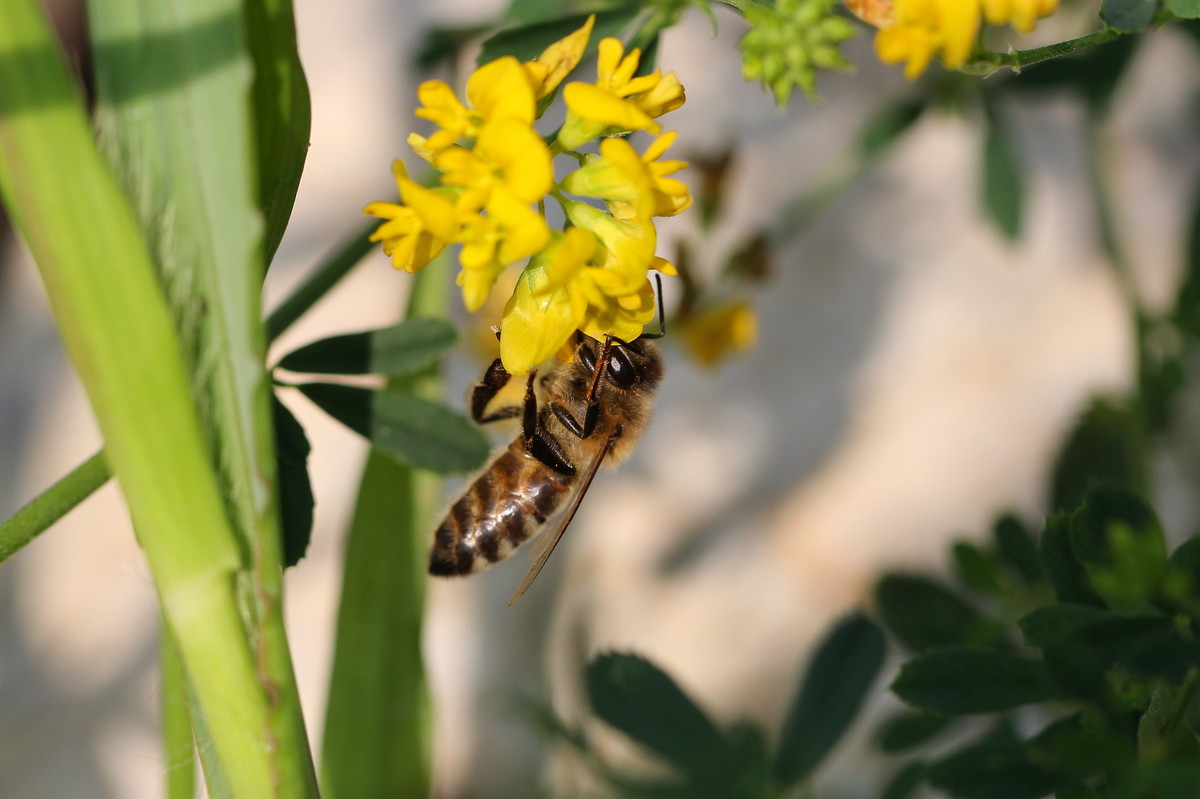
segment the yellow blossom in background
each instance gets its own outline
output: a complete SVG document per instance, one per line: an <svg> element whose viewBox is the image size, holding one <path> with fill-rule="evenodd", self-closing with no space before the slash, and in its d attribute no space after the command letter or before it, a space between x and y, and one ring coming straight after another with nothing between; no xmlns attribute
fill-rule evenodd
<svg viewBox="0 0 1200 799"><path fill-rule="evenodd" d="M913 79L921 74L935 55L939 56L947 68L956 69L965 64L975 46L983 18L990 24L1010 24L1024 34L1034 29L1037 18L1053 13L1059 0L846 0L847 7L861 18L880 29L876 36L875 47L878 58L887 63L905 62L905 77Z"/></svg>
<svg viewBox="0 0 1200 799"><path fill-rule="evenodd" d="M758 330L757 317L752 307L743 300L735 300L712 307L692 317L682 331L684 345L696 361L704 366L713 367L731 355L751 350L756 345Z"/></svg>
<svg viewBox="0 0 1200 799"><path fill-rule="evenodd" d="M572 150L610 130L619 131L646 130L656 135L662 129L654 119L683 105L685 100L683 87L673 73L663 76L659 70L647 75L636 76L640 60L640 51L635 49L626 54L620 41L610 37L599 42L598 75L595 85L575 81L564 88L563 96L568 108L568 115L558 136L560 147Z"/></svg>
<svg viewBox="0 0 1200 799"><path fill-rule="evenodd" d="M983 8L988 22L994 25L1009 24L1021 33L1028 33L1034 29L1038 18L1050 15L1057 9L1058 0L983 0Z"/></svg>

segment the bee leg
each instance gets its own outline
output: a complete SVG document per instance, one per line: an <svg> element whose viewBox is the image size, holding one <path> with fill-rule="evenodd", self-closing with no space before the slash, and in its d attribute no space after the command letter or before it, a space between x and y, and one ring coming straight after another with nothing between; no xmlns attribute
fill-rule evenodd
<svg viewBox="0 0 1200 799"><path fill-rule="evenodd" d="M564 424L581 439L589 437L594 430L599 411L598 393L610 359L614 338L611 334L607 334L597 357L591 381L585 399L586 409L582 427L577 424L567 423L564 419ZM564 414L570 416L569 412L563 409ZM564 415L556 412L561 420Z"/></svg>
<svg viewBox="0 0 1200 799"><path fill-rule="evenodd" d="M503 366L501 361L498 357L490 365L472 391L470 403L470 412L473 420L478 424L484 424L503 419L514 418L520 414L521 410L518 406L501 407L491 414L486 414L487 406L508 383L512 377Z"/></svg>
<svg viewBox="0 0 1200 799"><path fill-rule="evenodd" d="M533 457L555 471L568 476L575 475L575 469L557 440L540 424L536 395L534 389L536 370L532 370L528 378L522 413L522 438L525 451Z"/></svg>

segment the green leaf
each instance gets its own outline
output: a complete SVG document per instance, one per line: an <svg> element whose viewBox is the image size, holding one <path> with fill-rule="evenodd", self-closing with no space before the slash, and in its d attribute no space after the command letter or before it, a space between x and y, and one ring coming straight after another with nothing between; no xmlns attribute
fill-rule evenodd
<svg viewBox="0 0 1200 799"><path fill-rule="evenodd" d="M1125 32L1135 32L1140 31L1151 25L1160 7L1159 0L1103 0L1100 10L1100 16L1107 26L1113 29Z"/></svg>
<svg viewBox="0 0 1200 799"><path fill-rule="evenodd" d="M352 521L346 535L336 633L320 762L323 799L357 799L361 797L429 797L431 724L421 648L424 595L429 533L443 504L440 476L400 463L372 448L359 485ZM451 291L446 271L435 267L416 274L409 294L405 319L445 315ZM416 374L388 380L389 386L432 401L443 394L438 363Z"/></svg>
<svg viewBox="0 0 1200 799"><path fill-rule="evenodd" d="M510 55L524 61L533 60L549 45L582 27L589 15L585 13L564 17L557 17L504 30L484 41L477 62L480 66L503 56ZM584 59L595 53L600 39L611 36L618 36L623 30L643 9L642 3L625 3L596 14L596 22Z"/></svg>
<svg viewBox="0 0 1200 799"><path fill-rule="evenodd" d="M1055 799L1101 799L1100 795L1092 788L1082 783L1076 783L1056 790L1054 794Z"/></svg>
<svg viewBox="0 0 1200 799"><path fill-rule="evenodd" d="M926 764L919 761L910 763L897 773L888 783L883 791L881 799L904 799L910 795L925 778Z"/></svg>
<svg viewBox="0 0 1200 799"><path fill-rule="evenodd" d="M374 446L393 457L417 466L441 472L463 472L479 467L489 453L488 442L479 429L464 416L436 403L396 390L373 391L357 387L311 382L299 388L304 395L340 422L371 441Z"/></svg>
<svg viewBox="0 0 1200 799"><path fill-rule="evenodd" d="M1129 613L1138 612L1148 608L1162 593L1167 567L1165 538L1154 512L1143 500L1129 492L1115 489L1097 488L1090 491L1083 506L1072 515L1070 535L1072 549L1085 568L1092 588L1114 609Z"/></svg>
<svg viewBox="0 0 1200 799"><path fill-rule="evenodd" d="M962 799L1039 799L1055 789L1062 780L1034 765L1018 739L1005 727L992 732L927 768L927 777L930 784Z"/></svg>
<svg viewBox="0 0 1200 799"><path fill-rule="evenodd" d="M981 643L972 639L981 622L981 617L977 610L949 588L930 578L912 575L889 574L882 577L875 588L875 605L885 626L904 646L914 652L920 652L933 647L951 644Z"/></svg>
<svg viewBox="0 0 1200 799"><path fill-rule="evenodd" d="M311 796L316 792L290 674L279 666L276 628L247 607L264 594L242 590L248 544L233 524L211 458L212 430L201 424L180 328L168 309L159 272L131 202L96 149L92 126L38 4L27 0L0 0L0 181L7 209L34 254L65 346L81 377L105 441L105 459L116 475L155 580L166 621L175 633L196 702L210 734L206 747L210 762L219 761L238 797ZM196 2L154 29L122 17L132 9L126 4L94 4L87 16L94 25L107 18L107 36L93 38L95 58L140 60L144 74L110 88L131 101L188 89L222 101L218 116L245 120L247 96L236 89L250 65L240 47L240 7ZM236 141L211 141L209 134L219 119L189 130L199 147L221 150L234 179L211 175L218 185L233 186L230 270L244 272L253 288L253 317L237 318L245 333L259 328L255 219L252 184L239 157L249 125L239 126ZM279 531L273 527L273 462L258 460L254 481L235 483L260 500L271 536L254 542L277 552ZM269 431L269 404L260 360L240 363L258 382L251 392L263 402L245 415L255 433ZM188 65L203 74L183 78L160 60L183 52L198 56ZM246 356L249 342L238 336L219 357ZM149 184L160 175L148 154L136 173ZM271 457L270 447L255 435L253 455ZM271 752L261 745L265 734L276 738ZM256 648L249 643L247 623L254 625ZM153 113L149 125L172 122Z"/></svg>
<svg viewBox="0 0 1200 799"><path fill-rule="evenodd" d="M1166 0L1165 4L1168 10L1177 17L1183 19L1193 19L1200 18L1200 0Z"/></svg>
<svg viewBox="0 0 1200 799"><path fill-rule="evenodd" d="M993 529L993 534L1000 553L1027 585L1037 585L1042 580L1042 566L1036 540L1023 522L1013 515L1006 514L997 521Z"/></svg>
<svg viewBox="0 0 1200 799"><path fill-rule="evenodd" d="M876 111L869 117L859 135L859 148L862 158L869 160L876 158L885 152L901 138L923 114L927 106L925 99L915 99L889 104Z"/></svg>
<svg viewBox="0 0 1200 799"><path fill-rule="evenodd" d="M1072 546L1070 533L1071 517L1065 513L1060 513L1048 518L1041 539L1041 557L1047 578L1059 601L1099 606L1103 606L1103 601L1091 587L1087 575Z"/></svg>
<svg viewBox="0 0 1200 799"><path fill-rule="evenodd" d="M1138 489L1145 483L1145 467L1142 454L1144 448L1138 415L1129 403L1109 398L1097 397L1076 423L1056 462L1052 479L1052 505L1055 510L1071 511L1081 504L1088 490L1096 485L1110 485Z"/></svg>
<svg viewBox="0 0 1200 799"><path fill-rule="evenodd" d="M284 567L295 566L304 556L311 540L314 500L307 462L311 447L303 428L282 402L273 397L273 407L276 435L277 459L277 473L279 482L281 522L283 545Z"/></svg>
<svg viewBox="0 0 1200 799"><path fill-rule="evenodd" d="M311 118L309 90L298 54L293 10L290 0L251 0L243 5L248 48L254 63L253 102L254 125L258 168L258 201L265 220L264 243L264 268L270 264L289 221L309 145Z"/></svg>
<svg viewBox="0 0 1200 799"><path fill-rule="evenodd" d="M985 117L987 121L982 157L982 178L983 204L990 218L1000 231L1010 240L1017 240L1021 234L1024 187L1022 168L1011 134L1000 115L994 111L990 103L985 103L986 112Z"/></svg>
<svg viewBox="0 0 1200 799"><path fill-rule="evenodd" d="M958 715L1004 711L1017 707L1054 698L1057 692L1044 665L1040 662L1009 653L954 647L924 653L905 663L892 686L893 692L907 703L937 713Z"/></svg>
<svg viewBox="0 0 1200 799"><path fill-rule="evenodd" d="M453 346L457 339L457 332L449 322L439 319L426 318L407 320L388 328L334 336L308 344L284 356L279 365L283 368L293 372L330 374L378 374L391 376L412 373L430 364Z"/></svg>
<svg viewBox="0 0 1200 799"><path fill-rule="evenodd" d="M606 653L592 660L587 666L586 681L591 707L599 718L666 759L688 775L720 774L729 766L729 749L725 740L709 718L678 686L671 678L645 659L631 654Z"/></svg>
<svg viewBox="0 0 1200 799"><path fill-rule="evenodd" d="M1017 621L1027 643L1031 646L1040 648L1079 635L1084 631L1100 623L1117 620L1121 617L1109 610L1095 606L1065 602L1060 604L1045 606L1035 609Z"/></svg>
<svg viewBox="0 0 1200 799"><path fill-rule="evenodd" d="M786 784L795 783L810 773L849 727L881 667L885 653L885 639L878 627L862 614L854 614L841 621L827 636L812 659L799 692L784 722L778 751L773 770L777 779Z"/></svg>
<svg viewBox="0 0 1200 799"><path fill-rule="evenodd" d="M882 751L891 754L897 754L912 750L924 744L944 730L955 720L951 717L920 711L901 710L891 716L881 724L876 736L876 743Z"/></svg>
<svg viewBox="0 0 1200 799"><path fill-rule="evenodd" d="M969 588L977 592L987 594L999 594L1002 590L999 566L994 557L969 541L959 541L954 543L952 550L954 561L955 573L959 581Z"/></svg>
<svg viewBox="0 0 1200 799"><path fill-rule="evenodd" d="M1173 320L1178 328L1194 337L1200 337L1200 192L1193 199L1187 242L1187 257L1185 273L1177 295L1173 315Z"/></svg>

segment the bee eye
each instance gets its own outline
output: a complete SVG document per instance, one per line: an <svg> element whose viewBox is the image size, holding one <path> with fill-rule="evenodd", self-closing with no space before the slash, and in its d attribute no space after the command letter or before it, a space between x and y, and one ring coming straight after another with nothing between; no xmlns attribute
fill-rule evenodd
<svg viewBox="0 0 1200 799"><path fill-rule="evenodd" d="M631 389L638 381L637 369L622 348L614 348L611 353L607 371L610 380L618 387L624 389Z"/></svg>

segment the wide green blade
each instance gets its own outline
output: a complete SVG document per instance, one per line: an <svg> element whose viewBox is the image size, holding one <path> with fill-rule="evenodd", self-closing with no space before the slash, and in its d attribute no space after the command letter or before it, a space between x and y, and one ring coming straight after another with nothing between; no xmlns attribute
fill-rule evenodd
<svg viewBox="0 0 1200 799"><path fill-rule="evenodd" d="M277 797L280 780L273 735L268 726L268 693L245 630L236 586L243 553L226 513L201 432L182 345L130 203L94 146L91 128L41 10L33 0L0 0L0 171L0 185L7 207L36 259L63 342L87 392L106 443L106 459L120 483L159 592L167 622L175 634L196 700L212 733L211 752L220 762L232 796ZM202 37L213 30L202 25L185 31L185 36Z"/></svg>

